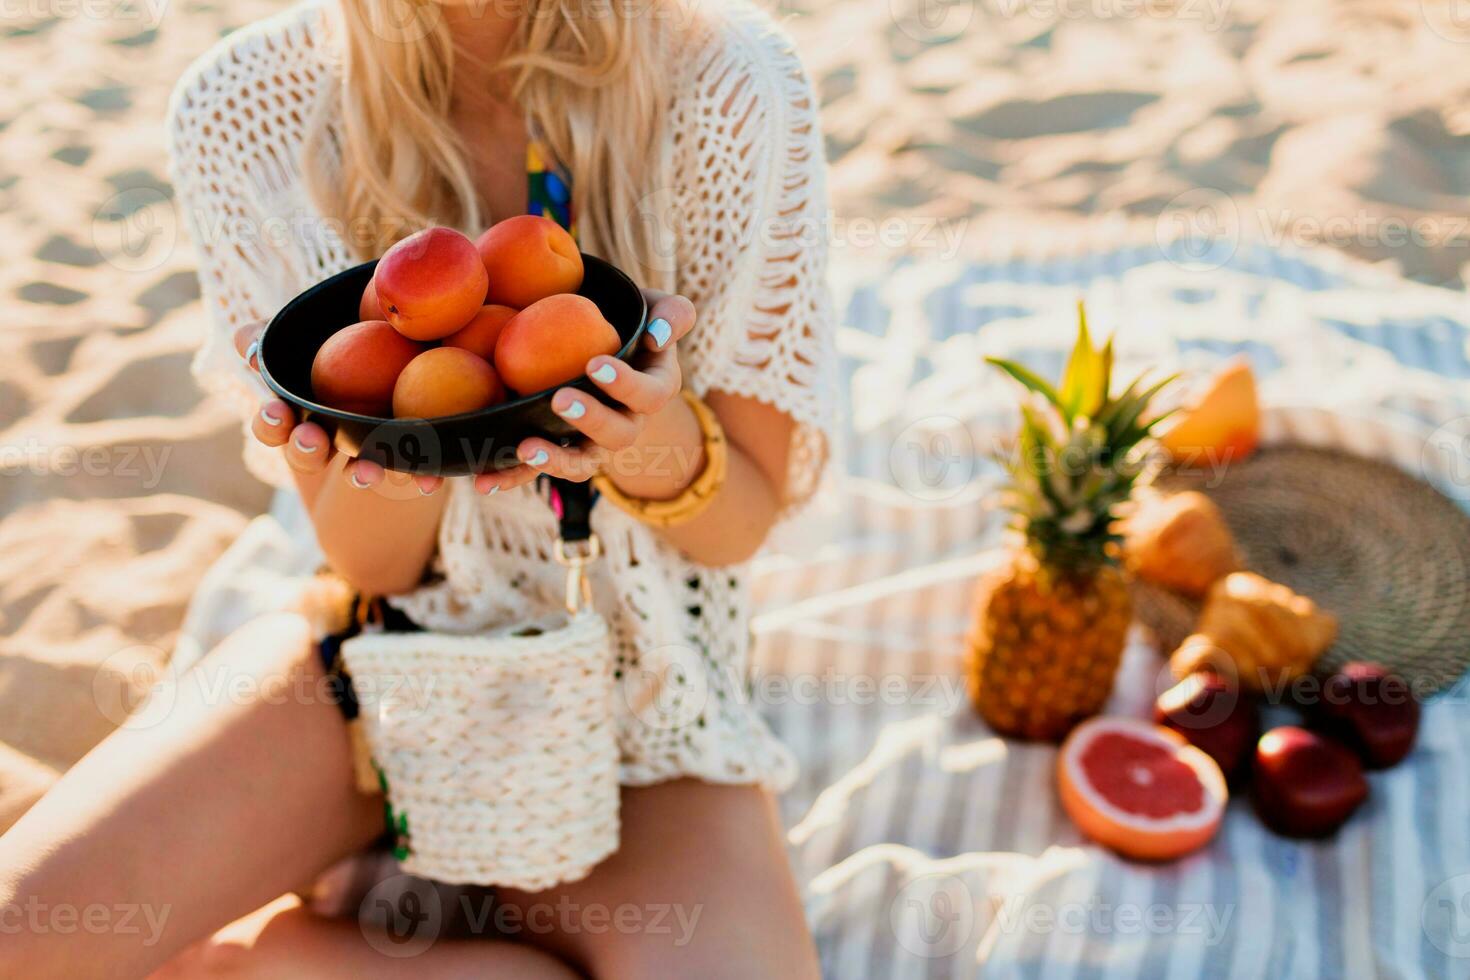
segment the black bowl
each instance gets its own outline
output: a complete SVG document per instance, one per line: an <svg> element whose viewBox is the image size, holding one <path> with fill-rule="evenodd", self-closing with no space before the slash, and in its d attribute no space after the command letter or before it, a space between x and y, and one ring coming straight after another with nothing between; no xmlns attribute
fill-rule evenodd
<svg viewBox="0 0 1470 980"><path fill-rule="evenodd" d="M273 391L297 410L303 420L315 421L332 434L336 449L397 471L421 475L456 476L509 468L518 464L514 449L524 438L539 437L568 446L580 437L574 428L551 410L552 389L473 412L431 419L387 419L338 410L314 401L310 379L311 364L319 348L331 334L357 321L359 301L377 264L374 260L338 273L295 297L278 312L261 334L258 360L261 376ZM645 331L647 310L641 291L628 276L600 258L583 254L584 278L579 294L593 301L619 334L623 344L616 355L625 361L631 357ZM596 397L597 389L584 377L561 387L577 388Z"/></svg>

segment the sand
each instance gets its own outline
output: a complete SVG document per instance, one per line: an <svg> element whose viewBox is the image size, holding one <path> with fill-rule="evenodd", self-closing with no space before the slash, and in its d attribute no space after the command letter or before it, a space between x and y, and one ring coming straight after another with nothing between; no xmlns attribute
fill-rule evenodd
<svg viewBox="0 0 1470 980"><path fill-rule="evenodd" d="M802 46L820 92L832 171L834 262L852 264L909 252L926 261L959 261L1019 242L1083 244L1120 235L1152 235L1180 199L1189 215L1233 219L1241 234L1305 245L1321 242L1425 281L1458 285L1470 277L1470 232L1464 220L1470 187L1470 25L1454 21L1447 5L1391 2L1164 0L974 0L949 4L900 0L788 0L778 11ZM225 30L280 6L259 0L120 4L112 0L26 0L0 29L0 291L7 320L0 334L0 828L111 728L170 651L196 578L270 498L240 465L238 423L195 388L186 370L203 322L188 249L170 206L160 126L170 87L185 65Z"/></svg>

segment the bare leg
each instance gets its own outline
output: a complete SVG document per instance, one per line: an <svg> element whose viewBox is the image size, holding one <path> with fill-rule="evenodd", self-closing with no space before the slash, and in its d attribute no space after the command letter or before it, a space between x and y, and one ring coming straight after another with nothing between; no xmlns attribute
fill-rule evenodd
<svg viewBox="0 0 1470 980"><path fill-rule="evenodd" d="M601 980L658 976L697 976L703 978L781 977L790 980L819 977L818 961L786 855L775 807L766 792L754 787L722 786L684 779L649 787L623 790L621 849L581 881L536 894L503 892L499 898L517 907L524 934Z"/></svg>
<svg viewBox="0 0 1470 980"><path fill-rule="evenodd" d="M440 940L421 947L409 941L398 947L385 934L370 942L355 920L321 918L301 907L295 896L287 896L225 928L210 939L184 952L151 980L195 980L202 977L227 976L233 980L349 980L401 978L416 980L459 980L470 976L490 980L576 980L577 975L553 956L533 947L509 942L472 939Z"/></svg>
<svg viewBox="0 0 1470 980"><path fill-rule="evenodd" d="M71 909L71 928L61 928L54 914L43 912L0 941L0 976L144 976L193 941L302 884L333 862L369 844L382 831L381 800L360 794L352 784L349 739L338 709L321 693L320 671L304 619L278 614L245 625L179 682L172 710L150 727L119 730L90 753L0 839L0 909ZM96 929L77 925L90 906L109 910ZM224 681L246 681L234 691Z"/></svg>
<svg viewBox="0 0 1470 980"><path fill-rule="evenodd" d="M781 977L785 980L814 980L819 976L816 956L784 851L778 822L769 797L758 789L682 780L623 792L623 838L620 850L581 881L534 895L502 890L488 907L471 908L471 916L554 953L596 980L674 976L717 978ZM156 980L228 974L233 980L356 977L567 977L576 975L538 950L501 941L439 940L411 957L391 958L366 939L355 922L316 919L286 900L222 931L206 945L191 951Z"/></svg>

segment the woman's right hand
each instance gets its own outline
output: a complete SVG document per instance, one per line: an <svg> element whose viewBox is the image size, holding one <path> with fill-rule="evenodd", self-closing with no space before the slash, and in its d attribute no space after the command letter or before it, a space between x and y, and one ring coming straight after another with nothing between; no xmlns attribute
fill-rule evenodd
<svg viewBox="0 0 1470 980"><path fill-rule="evenodd" d="M272 398L262 403L252 422L252 433L259 442L274 448L283 448L288 464L297 472L309 475L321 473L326 470L336 452L328 435L322 427L312 422L298 422L294 409L283 400ZM343 468L343 473L351 486L361 490L371 489L381 484L386 475L382 466L366 460L350 459ZM265 323L256 322L240 328L234 334L235 348L250 369L258 372L258 340ZM440 477L414 477L413 481L424 495L432 494L444 483Z"/></svg>

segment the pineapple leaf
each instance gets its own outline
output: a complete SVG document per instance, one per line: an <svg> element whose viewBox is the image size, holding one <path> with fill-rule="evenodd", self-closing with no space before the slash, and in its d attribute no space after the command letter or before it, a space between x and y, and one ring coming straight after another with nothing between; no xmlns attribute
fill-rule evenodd
<svg viewBox="0 0 1470 980"><path fill-rule="evenodd" d="M1067 411L1057 391L1053 386L1030 370L1017 362L995 357L985 357L986 361L1002 370L1029 390L1043 397L1065 415Z"/></svg>
<svg viewBox="0 0 1470 980"><path fill-rule="evenodd" d="M1120 410L1115 420L1116 428L1112 425L1108 426L1110 432L1122 432L1132 429L1140 416L1146 409L1151 399L1163 388L1174 381L1180 375L1176 373L1169 375L1133 397L1133 402L1125 408ZM1142 430L1146 433L1147 429Z"/></svg>
<svg viewBox="0 0 1470 980"><path fill-rule="evenodd" d="M1079 302L1079 323L1076 341L1065 367L1059 391L1069 423L1077 414L1085 414L1090 395L1095 387L1095 377L1097 373L1097 355L1092 345L1086 322L1085 312Z"/></svg>

